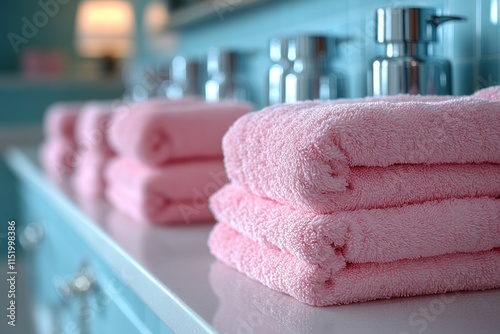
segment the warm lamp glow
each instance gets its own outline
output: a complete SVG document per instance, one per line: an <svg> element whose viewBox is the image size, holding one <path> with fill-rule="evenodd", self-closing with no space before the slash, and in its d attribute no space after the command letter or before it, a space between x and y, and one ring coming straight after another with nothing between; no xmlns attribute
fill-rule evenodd
<svg viewBox="0 0 500 334"><path fill-rule="evenodd" d="M156 0L152 0L147 6L145 10L144 17L144 23L145 27L150 34L161 34L166 28L168 20L168 10L164 2Z"/></svg>
<svg viewBox="0 0 500 334"><path fill-rule="evenodd" d="M134 13L132 5L128 2L117 0L84 0L79 4L76 23L76 46L78 51L82 56L91 57L101 57L105 56L116 57L125 57L131 54L133 48L134 18Z"/></svg>

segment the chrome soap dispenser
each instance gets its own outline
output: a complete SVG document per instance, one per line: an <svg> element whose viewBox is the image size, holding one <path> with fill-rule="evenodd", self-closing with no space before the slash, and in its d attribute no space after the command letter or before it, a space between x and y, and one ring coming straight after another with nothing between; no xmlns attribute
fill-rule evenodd
<svg viewBox="0 0 500 334"><path fill-rule="evenodd" d="M244 101L249 99L249 94L247 87L245 76L245 68L247 60L247 55L243 52L231 50L224 50L214 47L208 49L206 61L207 79L204 85L204 92L205 100L210 102L222 100L239 100Z"/></svg>
<svg viewBox="0 0 500 334"><path fill-rule="evenodd" d="M162 88L165 96L169 99L177 99L186 96L193 96L200 95L200 90L201 92L199 73L200 71L198 62L183 56L177 55L172 59L169 70L169 75L170 79Z"/></svg>
<svg viewBox="0 0 500 334"><path fill-rule="evenodd" d="M368 83L368 95L381 96L402 94L439 95L451 95L451 64L447 59L436 57L431 54L430 44L437 41L437 27L442 23L454 20L462 20L463 18L455 16L445 16L437 14L437 9L428 7L389 7L376 9L376 42L385 44L386 50L385 56L375 58L370 65Z"/></svg>
<svg viewBox="0 0 500 334"><path fill-rule="evenodd" d="M273 105L285 102L285 89L284 76L291 66L291 63L288 58L288 38L283 36L275 36L270 39L269 46L269 56L272 63L268 70L267 95L267 105Z"/></svg>
<svg viewBox="0 0 500 334"><path fill-rule="evenodd" d="M322 99L335 99L343 96L343 81L342 76L332 70L331 63L336 47L334 38L326 36L308 35L296 35L288 38L288 59L290 62L290 68L284 72L284 102L289 103L305 100Z"/></svg>

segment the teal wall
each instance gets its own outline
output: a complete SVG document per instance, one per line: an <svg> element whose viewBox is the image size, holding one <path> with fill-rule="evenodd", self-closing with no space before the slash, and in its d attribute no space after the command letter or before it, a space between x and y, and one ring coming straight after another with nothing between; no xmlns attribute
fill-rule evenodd
<svg viewBox="0 0 500 334"><path fill-rule="evenodd" d="M79 0L3 0L0 12L0 126L12 126L29 123L40 123L47 106L55 101L66 100L80 100L117 98L121 96L123 89L118 79L112 80L96 80L82 79L77 76L85 71L78 70L79 66L83 64L89 65L96 64L96 60L81 58L76 54L73 41L74 37L74 23ZM66 63L65 74L61 77L43 78L25 78L20 75L20 55L28 49L48 50L55 49L62 51L66 57ZM15 34L26 40L14 47L9 39L9 33ZM34 25L35 31L23 31L27 26L26 21ZM42 24L45 16L47 24Z"/></svg>
<svg viewBox="0 0 500 334"><path fill-rule="evenodd" d="M33 16L44 9L40 7L39 2L56 4L60 8L53 17L49 16L46 24L38 28L38 32L31 38L27 38L28 43L19 45L20 52L28 48L51 49L56 48L64 51L70 64L77 58L73 46L74 20L79 0L3 0L0 12L0 30L1 34L0 43L0 72L13 72L19 70L19 64L18 55L15 51L6 35L10 32L23 36L22 29L24 24L22 20L24 16L29 22L33 23ZM49 8L55 8L53 5Z"/></svg>
<svg viewBox="0 0 500 334"><path fill-rule="evenodd" d="M338 58L334 60L335 67L346 76L348 84L347 91L348 97L366 96L367 66L370 59L383 53L383 46L374 43L374 11L377 7L396 5L431 6L442 8L445 14L454 14L467 17L467 22L449 23L439 29L440 43L435 46L435 54L449 58L452 62L453 70L453 93L457 95L468 94L482 87L500 84L500 25L492 19L499 16L498 0L402 0L398 1L384 0L353 0L345 1L323 0L276 0L239 11L238 8L239 0L214 0L213 4L227 4L226 11L206 22L179 29L172 34L178 41L176 47L169 50L170 54L181 53L201 58L209 45L255 51L247 75L250 79L255 101L259 107L264 105L266 71L269 64L267 53L267 42L272 35L299 32L320 32L352 37L352 42L340 45ZM157 54L157 60L166 58L164 54ZM493 14L491 8L496 9Z"/></svg>
<svg viewBox="0 0 500 334"><path fill-rule="evenodd" d="M384 52L382 47L373 42L373 14L375 7L391 5L427 5L442 8L444 12L466 16L468 21L445 25L440 31L441 42L435 46L435 53L447 57L452 61L454 73L454 94L467 94L479 88L500 83L500 30L498 22L493 24L491 10L496 0L373 0L369 1L359 0L342 1L326 0L274 0L242 10L237 9L242 0L210 0L219 11L219 15L202 23L179 29L172 34L177 41L177 45L161 52L149 52L143 37L138 42L138 62L152 62L165 61L170 54L181 53L201 58L208 47L213 46L250 50L254 52L249 65L248 75L252 84L253 99L259 107L263 106L266 71L269 64L267 57L267 42L272 35L299 32L320 32L352 37L352 42L340 45L338 58L334 61L336 68L345 74L348 83L347 92L349 97L357 97L366 95L366 70L369 59ZM7 37L8 32L21 33L23 16L32 22L34 14L41 10L38 2L68 2L59 6L59 10L23 48L59 48L66 52L70 66L82 60L75 53L73 45L74 19L79 0L6 0L0 13L0 31L4 37L0 39L0 72L18 70L18 61ZM132 0L139 12L143 9L148 0Z"/></svg>
<svg viewBox="0 0 500 334"><path fill-rule="evenodd" d="M123 88L120 82L116 80L53 79L25 80L21 78L12 77L0 78L0 126L13 126L25 124L41 124L45 110L52 103L56 101L63 101L78 100L83 101L93 99L110 99L119 98L122 94Z"/></svg>

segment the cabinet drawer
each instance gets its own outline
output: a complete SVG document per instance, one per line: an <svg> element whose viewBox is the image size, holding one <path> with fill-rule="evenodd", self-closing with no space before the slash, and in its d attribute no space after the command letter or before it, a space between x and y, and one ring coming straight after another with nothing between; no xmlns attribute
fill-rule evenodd
<svg viewBox="0 0 500 334"><path fill-rule="evenodd" d="M34 307L36 326L42 333L174 333L144 303L130 288L136 278L124 268L119 272L113 271L94 250L90 248L67 221L75 218L62 209L56 207L42 191L23 182L20 186L21 208L21 221L43 230L43 237L28 252L28 272Z"/></svg>

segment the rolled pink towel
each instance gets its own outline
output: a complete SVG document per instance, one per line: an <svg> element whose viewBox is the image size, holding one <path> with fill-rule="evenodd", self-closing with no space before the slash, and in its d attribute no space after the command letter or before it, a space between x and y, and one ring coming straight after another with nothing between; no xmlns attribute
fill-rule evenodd
<svg viewBox="0 0 500 334"><path fill-rule="evenodd" d="M72 177L72 183L74 191L80 196L89 197L101 197L104 195L105 183L103 174L107 163L114 155L113 151L110 147L107 141L107 132L109 128L109 123L114 111L115 102L109 101L90 101L83 106L75 126L75 134L78 150L74 175Z"/></svg>
<svg viewBox="0 0 500 334"><path fill-rule="evenodd" d="M107 186L105 193L107 198L113 206L138 221L159 224L188 223L199 222L213 222L213 216L208 207L208 197L226 183L227 179L222 160L214 160L194 161L179 163L173 163L160 167L150 167L124 157L119 157L111 161L105 171L105 179Z"/></svg>
<svg viewBox="0 0 500 334"><path fill-rule="evenodd" d="M72 174L76 165L77 153L77 148L75 144L58 138L47 138L41 145L39 151L39 157L40 163L44 171L53 179L58 182L60 182L67 177Z"/></svg>
<svg viewBox="0 0 500 334"><path fill-rule="evenodd" d="M430 200L487 196L492 197L500 196L500 164L488 164L459 164L413 165L403 164L384 167L354 167L350 169L348 188L344 191L324 193L320 203L312 202L309 206L296 204L292 206L311 211L328 212L391 207L424 202ZM287 204L284 193L280 202Z"/></svg>
<svg viewBox="0 0 500 334"><path fill-rule="evenodd" d="M169 103L159 104L138 104L131 106L129 112L117 113L113 120L109 135L109 139L112 146L118 153L131 157L149 165L161 165L170 161L195 158L207 158L222 157L221 141L224 134L232 123L241 116L251 111L252 107L248 104L233 102L226 102L208 103L190 100L186 103L181 100L175 100Z"/></svg>
<svg viewBox="0 0 500 334"><path fill-rule="evenodd" d="M75 124L83 104L82 102L58 102L49 106L46 111L43 124L45 136L47 138L56 138L63 139L73 144L75 140Z"/></svg>
<svg viewBox="0 0 500 334"><path fill-rule="evenodd" d="M78 153L78 162L74 172L71 178L71 182L75 193L82 197L103 197L106 184L104 177L104 172L108 162L115 156L111 153L107 154L101 153L103 152L89 150Z"/></svg>
<svg viewBox="0 0 500 334"><path fill-rule="evenodd" d="M282 203L288 203L294 207L326 213L335 210L334 197L347 193L352 185L356 167L385 167L404 164L441 164L500 163L500 103L472 97L448 98L438 101L416 96L409 101L397 102L398 97L390 100L369 103L365 100L317 102L305 102L288 105L272 106L261 111L243 116L235 123L224 137L223 146L226 168L230 180L241 185L257 195L270 198Z"/></svg>
<svg viewBox="0 0 500 334"><path fill-rule="evenodd" d="M45 137L44 141L40 147L39 156L40 162L45 172L53 179L59 182L63 180L64 177L69 175L73 172L75 165L77 148L75 136L75 126L83 104L79 102L60 102L50 105L47 109L44 116L43 126Z"/></svg>
<svg viewBox="0 0 500 334"><path fill-rule="evenodd" d="M83 151L87 151L102 152L103 155L110 155L114 153L110 147L107 140L107 133L109 129L112 115L113 115L115 103L111 101L89 101L82 107L80 115L75 127L75 137L80 150Z"/></svg>
<svg viewBox="0 0 500 334"><path fill-rule="evenodd" d="M473 253L457 253L424 258L383 263L350 264L344 269L338 272L333 272L327 268L305 262L286 252L258 243L236 231L226 224L220 222L214 228L209 238L209 246L212 254L227 264L250 277L275 290L286 293L299 300L310 305L323 306L397 297L440 293L463 290L482 290L500 287L500 248L487 251Z"/></svg>
<svg viewBox="0 0 500 334"><path fill-rule="evenodd" d="M217 221L226 223L239 232L260 243L279 248L305 261L336 271L345 267L347 263L388 262L404 259L412 259L458 252L476 252L500 247L500 200L486 197L434 201L394 208L348 211L328 214L320 214L293 209L285 205L253 195L240 187L230 184L225 186L210 198L211 207Z"/></svg>
<svg viewBox="0 0 500 334"><path fill-rule="evenodd" d="M491 87L485 88L478 91L473 94L473 96L477 98L481 98L494 101L499 101L500 103L500 86L493 86Z"/></svg>

